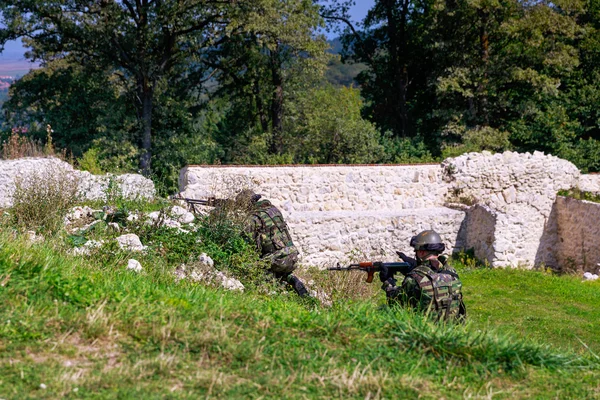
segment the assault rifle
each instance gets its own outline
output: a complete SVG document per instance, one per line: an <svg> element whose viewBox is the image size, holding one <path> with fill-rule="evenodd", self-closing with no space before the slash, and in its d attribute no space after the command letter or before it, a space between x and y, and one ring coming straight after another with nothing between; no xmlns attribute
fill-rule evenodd
<svg viewBox="0 0 600 400"><path fill-rule="evenodd" d="M326 268L331 271L354 270L359 270L367 272L367 277L366 282L371 283L375 272L381 271L382 267L386 267L389 273L392 275L397 272L399 272L405 275L409 273L416 267L416 264L405 262L360 262L362 263L351 264L348 266L340 266L340 263L335 267Z"/></svg>
<svg viewBox="0 0 600 400"><path fill-rule="evenodd" d="M222 199L213 197L209 197L206 199L196 199L186 198L179 196L175 196L171 199L176 200L181 200L186 202L188 206L192 211L192 212L197 213L196 206L200 205L204 206L215 207L222 207L233 201L229 199Z"/></svg>

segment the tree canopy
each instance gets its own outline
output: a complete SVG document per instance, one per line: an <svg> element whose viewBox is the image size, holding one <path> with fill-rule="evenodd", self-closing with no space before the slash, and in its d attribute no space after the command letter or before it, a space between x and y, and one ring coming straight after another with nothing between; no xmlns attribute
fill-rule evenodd
<svg viewBox="0 0 600 400"><path fill-rule="evenodd" d="M27 57L41 62L41 67L14 83L3 106L4 136L15 126L28 126L27 134L44 138L47 123L54 127L55 143L79 157L89 151L104 169L141 170L162 180L169 189L175 187L177 172L185 163L331 163L428 161L469 151L540 150L571 160L584 171L600 171L600 116L597 105L600 98L600 7L594 0L378 0L359 24L350 20L351 0L242 0L234 1L178 0L26 1L6 0L0 4L0 44L21 36L29 49ZM341 23L343 28L330 50L321 30Z"/></svg>

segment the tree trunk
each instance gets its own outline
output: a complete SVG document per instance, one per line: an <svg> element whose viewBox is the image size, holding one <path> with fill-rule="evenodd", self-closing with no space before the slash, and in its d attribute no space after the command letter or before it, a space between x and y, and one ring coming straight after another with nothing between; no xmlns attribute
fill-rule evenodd
<svg viewBox="0 0 600 400"><path fill-rule="evenodd" d="M265 112L264 106L261 95L262 95L259 84L259 78L257 77L254 82L254 87L253 89L256 103L257 111L263 133L268 131L268 118Z"/></svg>
<svg viewBox="0 0 600 400"><path fill-rule="evenodd" d="M480 21L479 39L480 43L480 53L483 73L477 89L479 101L479 113L482 119L483 126L489 126L488 103L487 91L488 75L489 51L489 38L487 30L489 15L487 11L480 9L479 8L478 13Z"/></svg>
<svg viewBox="0 0 600 400"><path fill-rule="evenodd" d="M140 159L140 168L144 176L149 176L151 169L151 156L152 120L153 98L153 90L146 80L141 84L141 92L140 94L142 106L141 118L142 126L142 138L141 142L142 146L142 151Z"/></svg>
<svg viewBox="0 0 600 400"><path fill-rule="evenodd" d="M270 153L280 155L283 151L283 103L284 99L283 90L283 77L282 79L279 63L272 65L271 72L272 70L272 80L273 90L271 106L272 134L272 140L270 146Z"/></svg>
<svg viewBox="0 0 600 400"><path fill-rule="evenodd" d="M388 0L384 2L387 25L389 45L390 63L390 77L393 83L393 91L392 98L395 104L391 104L391 108L398 117L391 117L397 120L393 123L395 132L404 138L407 134L408 116L406 105L407 99L408 77L408 72L407 63L400 59L406 57L406 25L408 16L410 0L403 0L399 24L394 15L395 4L396 0Z"/></svg>

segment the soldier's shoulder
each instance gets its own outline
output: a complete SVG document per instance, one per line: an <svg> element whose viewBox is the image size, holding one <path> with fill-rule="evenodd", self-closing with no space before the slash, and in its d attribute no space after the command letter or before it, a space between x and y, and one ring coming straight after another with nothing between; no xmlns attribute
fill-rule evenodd
<svg viewBox="0 0 600 400"><path fill-rule="evenodd" d="M268 200L267 199L263 199L256 202L255 205L257 208L261 208L262 209L267 208L274 207L272 203Z"/></svg>

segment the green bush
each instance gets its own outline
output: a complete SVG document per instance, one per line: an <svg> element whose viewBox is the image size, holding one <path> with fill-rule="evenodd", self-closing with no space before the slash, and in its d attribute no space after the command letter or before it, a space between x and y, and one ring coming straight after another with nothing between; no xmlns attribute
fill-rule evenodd
<svg viewBox="0 0 600 400"><path fill-rule="evenodd" d="M105 174L100 165L99 154L99 149L92 147L83 153L82 157L77 159L77 164L80 169L91 173L97 175Z"/></svg>
<svg viewBox="0 0 600 400"><path fill-rule="evenodd" d="M322 88L313 89L303 94L294 105L286 124L290 138L289 142L296 161L305 163L334 164L345 163L349 164L362 163L373 163L381 161L383 157L383 146L379 143L381 134L372 123L362 118L361 114L362 102L359 89L346 87L338 88L328 85Z"/></svg>

